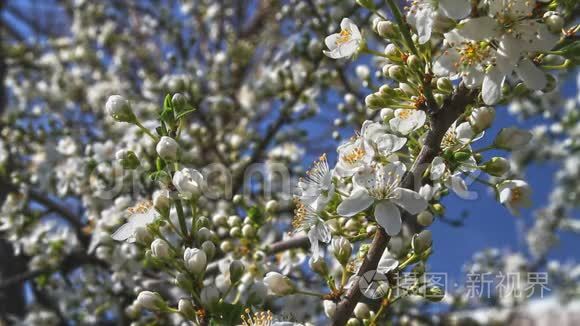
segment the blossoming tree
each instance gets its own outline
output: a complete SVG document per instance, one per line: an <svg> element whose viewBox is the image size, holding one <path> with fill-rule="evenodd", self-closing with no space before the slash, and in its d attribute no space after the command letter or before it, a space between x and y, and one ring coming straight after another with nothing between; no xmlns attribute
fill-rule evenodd
<svg viewBox="0 0 580 326"><path fill-rule="evenodd" d="M466 300L466 291L447 291L430 278L430 257L437 246L429 229L433 223L464 224L445 215L445 205L450 195L473 201L472 182L482 183L508 214L534 222L527 232L527 250L505 255L494 249L476 254L466 267L473 272L535 273L548 270L562 300L578 296L578 265L550 261L549 253L561 231L580 232L580 222L572 217L579 202L578 97L563 101L560 91L579 60L577 2L572 0L416 0L404 6L394 0L182 1L80 1L49 2L41 14L63 18L59 28L46 24L20 1L0 5L3 20L0 167L0 261L1 320L24 325L93 324L297 325L310 324L357 325L468 322L458 311L488 304L514 312L528 297L499 294L487 301ZM532 190L524 176L528 164L547 160L559 165L549 205L526 217ZM519 118L537 117L541 122L531 131L497 122L496 111L505 106ZM533 292L534 283L517 284L519 292ZM488 131L499 124L502 128L495 134ZM510 313L501 322L514 320ZM24 36L31 30L37 38Z"/></svg>

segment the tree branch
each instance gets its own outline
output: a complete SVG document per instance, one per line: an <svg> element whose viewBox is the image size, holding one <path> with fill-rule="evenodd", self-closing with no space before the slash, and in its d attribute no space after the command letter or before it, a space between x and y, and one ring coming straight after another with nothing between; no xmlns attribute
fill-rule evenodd
<svg viewBox="0 0 580 326"><path fill-rule="evenodd" d="M418 156L410 170L405 176L401 183L401 187L409 189L413 189L417 183L421 181L421 176L432 161L439 153L441 149L441 142L445 134L451 125L464 111L467 105L473 102L477 92L467 89L462 83L454 95L445 102L441 109L431 112L430 117L431 128L428 133L423 146ZM343 299L338 303L333 323L333 325L345 325L352 313L356 305L361 299L362 294L357 281L364 273L376 269L380 259L390 239L383 229L379 228L380 232L376 232L368 253L363 262L361 267L358 272L355 280ZM416 221L415 217L407 214L404 221L412 233L420 232L421 227Z"/></svg>

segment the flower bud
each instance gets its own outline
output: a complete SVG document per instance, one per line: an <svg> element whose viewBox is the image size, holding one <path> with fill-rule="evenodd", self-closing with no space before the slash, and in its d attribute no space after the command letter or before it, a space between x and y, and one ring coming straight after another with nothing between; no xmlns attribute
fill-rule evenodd
<svg viewBox="0 0 580 326"><path fill-rule="evenodd" d="M379 36L389 39L398 37L398 29L396 25L393 22L389 21L382 21L377 24L377 32Z"/></svg>
<svg viewBox="0 0 580 326"><path fill-rule="evenodd" d="M265 300L267 296L268 287L262 282L261 281L257 281L250 287L248 295L247 304L254 305L258 305L262 304Z"/></svg>
<svg viewBox="0 0 580 326"><path fill-rule="evenodd" d="M432 244L432 235L431 231L427 230L424 230L417 234L413 237L412 243L412 247L414 251L417 255L422 253L429 248Z"/></svg>
<svg viewBox="0 0 580 326"><path fill-rule="evenodd" d="M240 238L242 234L241 229L240 227L236 226L230 229L229 233L232 238Z"/></svg>
<svg viewBox="0 0 580 326"><path fill-rule="evenodd" d="M328 267L323 257L319 257L315 259L309 259L309 266L311 270L318 274L322 276L326 276L328 273Z"/></svg>
<svg viewBox="0 0 580 326"><path fill-rule="evenodd" d="M501 177L507 173L510 169L510 164L508 160L504 158L500 157L493 157L490 161L486 162L482 167L482 170L487 173L493 176L497 177Z"/></svg>
<svg viewBox="0 0 580 326"><path fill-rule="evenodd" d="M220 297L220 294L218 290L215 286L211 285L203 288L200 295L200 300L201 298L202 304L206 307L212 307L216 305L219 301Z"/></svg>
<svg viewBox="0 0 580 326"><path fill-rule="evenodd" d="M383 98L380 94L376 93L373 93L366 96L365 100L365 104L368 108L372 109L376 109L381 108L388 106L389 102Z"/></svg>
<svg viewBox="0 0 580 326"><path fill-rule="evenodd" d="M433 209L436 214L440 216L444 215L445 213L445 208L442 204L438 203L437 203L433 205Z"/></svg>
<svg viewBox="0 0 580 326"><path fill-rule="evenodd" d="M444 77L437 79L437 89L447 94L451 93L453 90L453 85L449 78Z"/></svg>
<svg viewBox="0 0 580 326"><path fill-rule="evenodd" d="M292 294L296 292L296 288L292 281L287 277L279 273L275 272L268 272L264 278L264 282L268 288L274 295L281 296Z"/></svg>
<svg viewBox="0 0 580 326"><path fill-rule="evenodd" d="M111 95L108 99L105 105L106 111L111 117L117 121L122 122L127 122L131 123L136 122L136 117L131 108L129 101L123 97L119 95Z"/></svg>
<svg viewBox="0 0 580 326"><path fill-rule="evenodd" d="M495 116L495 111L493 107L480 107L472 110L472 112L469 118L469 122L473 130L477 134L483 131L491 126L494 120Z"/></svg>
<svg viewBox="0 0 580 326"><path fill-rule="evenodd" d="M343 237L337 237L332 240L330 248L331 251L335 257L343 266L347 264L352 252L352 246L350 242Z"/></svg>
<svg viewBox="0 0 580 326"><path fill-rule="evenodd" d="M178 309L179 313L183 315L186 319L191 320L195 320L196 316L196 312L191 300L185 299L180 299L178 303Z"/></svg>
<svg viewBox="0 0 580 326"><path fill-rule="evenodd" d="M153 195L153 204L156 209L166 216L169 214L169 210L171 205L171 200L167 191L163 190L159 190L161 191L156 191Z"/></svg>
<svg viewBox="0 0 580 326"><path fill-rule="evenodd" d="M549 11L544 14L543 19L544 17L544 21L548 28L552 33L561 33L562 30L564 26L564 19L554 11Z"/></svg>
<svg viewBox="0 0 580 326"><path fill-rule="evenodd" d="M233 196L232 201L235 205L239 205L244 203L244 199L242 195L241 194L237 194Z"/></svg>
<svg viewBox="0 0 580 326"><path fill-rule="evenodd" d="M230 227L239 226L242 224L242 220L241 220L240 216L236 215L230 215L228 219L228 224Z"/></svg>
<svg viewBox="0 0 580 326"><path fill-rule="evenodd" d="M405 83L399 83L399 88L406 94L410 96L417 95L416 93L417 93L409 84Z"/></svg>
<svg viewBox="0 0 580 326"><path fill-rule="evenodd" d="M205 272L207 264L207 257L205 251L194 248L186 248L184 252L183 258L185 263L186 268L193 274L197 276L197 275L201 275Z"/></svg>
<svg viewBox="0 0 580 326"><path fill-rule="evenodd" d="M423 72L424 69L423 68L421 60L417 55L411 55L407 58L406 62L407 66L412 70L419 72Z"/></svg>
<svg viewBox="0 0 580 326"><path fill-rule="evenodd" d="M361 321L360 323L359 319L355 318L351 318L347 321L346 326L361 326Z"/></svg>
<svg viewBox="0 0 580 326"><path fill-rule="evenodd" d="M181 196L185 198L189 199L200 194L203 184L203 177L200 172L194 169L183 168L183 169L175 172L172 180L173 184Z"/></svg>
<svg viewBox="0 0 580 326"><path fill-rule="evenodd" d="M156 292L147 291L143 291L139 293L139 294L136 300L136 305L146 309L154 311L162 309L166 307L166 304L162 297Z"/></svg>
<svg viewBox="0 0 580 326"><path fill-rule="evenodd" d="M137 156L133 151L121 150L119 150L116 154L116 158L119 160L122 167L127 170L133 170L137 168L140 164L140 161Z"/></svg>
<svg viewBox="0 0 580 326"><path fill-rule="evenodd" d="M419 224L425 227L426 227L432 224L433 220L433 215L428 211L423 211L417 215L417 220Z"/></svg>
<svg viewBox="0 0 580 326"><path fill-rule="evenodd" d="M385 108L380 111L380 116L382 121L385 122L389 121L390 119L394 117L394 110L389 108Z"/></svg>
<svg viewBox="0 0 580 326"><path fill-rule="evenodd" d="M266 203L265 208L267 213L272 214L276 213L278 211L279 207L278 202L275 200L270 200Z"/></svg>
<svg viewBox="0 0 580 326"><path fill-rule="evenodd" d="M163 136L159 141L156 147L156 150L159 156L165 160L170 161L176 161L178 156L179 146L177 142L171 137Z"/></svg>
<svg viewBox="0 0 580 326"><path fill-rule="evenodd" d="M370 314L370 310L367 304L363 303L364 302L359 302L355 307L354 312L354 314L357 318L361 319L365 319L369 318Z"/></svg>
<svg viewBox="0 0 580 326"><path fill-rule="evenodd" d="M182 111L187 103L187 99L186 96L181 93L175 93L172 97L171 101L173 106L176 110L178 112Z"/></svg>
<svg viewBox="0 0 580 326"><path fill-rule="evenodd" d="M233 260L230 264L229 268L230 276L230 280L232 284L233 284L240 280L243 275L245 271L245 267L243 263L241 261L237 260Z"/></svg>
<svg viewBox="0 0 580 326"><path fill-rule="evenodd" d="M330 300L324 300L323 303L324 312L327 317L331 319L333 319L336 311L336 303Z"/></svg>
<svg viewBox="0 0 580 326"><path fill-rule="evenodd" d="M472 156L472 153L467 151L461 151L453 153L453 160L456 162L462 162L468 159Z"/></svg>
<svg viewBox="0 0 580 326"><path fill-rule="evenodd" d="M391 79L402 82L406 81L406 76L404 71L402 67L397 65L392 65L388 70L388 74Z"/></svg>
<svg viewBox="0 0 580 326"><path fill-rule="evenodd" d="M247 224L243 226L242 230L242 234L244 238L250 238L254 237L256 233L255 229L252 225L248 224Z"/></svg>
<svg viewBox="0 0 580 326"><path fill-rule="evenodd" d="M210 241L206 241L202 243L201 248L205 253L206 255L206 257L210 262L213 257L214 257L216 249L215 245Z"/></svg>
<svg viewBox="0 0 580 326"><path fill-rule="evenodd" d="M158 258L162 259L165 258L169 258L171 255L171 249L169 245L165 240L161 239L155 239L151 244L151 250L152 256Z"/></svg>
<svg viewBox="0 0 580 326"><path fill-rule="evenodd" d="M220 245L220 249L225 253L232 251L234 247L231 241L223 241Z"/></svg>
<svg viewBox="0 0 580 326"><path fill-rule="evenodd" d="M425 298L433 302L437 302L441 301L444 297L445 293L443 289L437 286L431 286L426 289Z"/></svg>
<svg viewBox="0 0 580 326"><path fill-rule="evenodd" d="M206 241L211 239L212 235L212 231L205 227L201 227L197 232L197 237L196 239L200 241Z"/></svg>
<svg viewBox="0 0 580 326"><path fill-rule="evenodd" d="M532 137L531 133L527 131L514 128L503 128L496 137L494 141L494 145L499 148L507 150L512 150L517 149L524 146L528 144Z"/></svg>
<svg viewBox="0 0 580 326"><path fill-rule="evenodd" d="M400 50L393 44L391 43L385 47L384 52L388 59L394 62L402 62L402 58Z"/></svg>

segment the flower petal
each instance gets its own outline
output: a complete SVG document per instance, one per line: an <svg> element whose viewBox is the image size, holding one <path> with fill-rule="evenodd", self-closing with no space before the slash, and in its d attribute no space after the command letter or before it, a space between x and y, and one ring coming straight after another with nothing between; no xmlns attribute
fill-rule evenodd
<svg viewBox="0 0 580 326"><path fill-rule="evenodd" d="M483 40L494 36L496 23L494 19L487 16L481 17L468 19L463 22L458 29L458 33L462 36L468 39L476 41Z"/></svg>
<svg viewBox="0 0 580 326"><path fill-rule="evenodd" d="M377 222L386 232L390 236L394 236L400 233L402 226L402 222L401 215L399 210L394 204L387 200L383 200L378 203L375 208L374 215Z"/></svg>
<svg viewBox="0 0 580 326"><path fill-rule="evenodd" d="M489 105L493 105L498 102L501 96L501 86L505 77L498 69L493 69L485 75L483 82L482 93L482 97L485 104Z"/></svg>
<svg viewBox="0 0 580 326"><path fill-rule="evenodd" d="M403 208L407 211L412 214L417 214L425 210L428 206L427 202L421 195L414 191L407 189L401 188L397 188L394 192L394 198L391 200Z"/></svg>
<svg viewBox="0 0 580 326"><path fill-rule="evenodd" d="M349 217L354 215L366 209L373 203L374 199L370 197L366 189L359 188L355 188L349 197L343 200L337 208L337 213L342 216Z"/></svg>
<svg viewBox="0 0 580 326"><path fill-rule="evenodd" d="M465 0L439 0L439 7L444 14L449 17L455 19L460 19L466 17L471 11L471 6L469 1Z"/></svg>
<svg viewBox="0 0 580 326"><path fill-rule="evenodd" d="M546 87L547 81L546 74L528 59L521 60L515 69L518 75L529 89L540 90Z"/></svg>

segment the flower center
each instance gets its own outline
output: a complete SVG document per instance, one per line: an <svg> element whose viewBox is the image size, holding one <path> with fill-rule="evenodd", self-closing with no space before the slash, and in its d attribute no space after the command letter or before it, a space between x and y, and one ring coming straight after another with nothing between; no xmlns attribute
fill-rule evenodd
<svg viewBox="0 0 580 326"><path fill-rule="evenodd" d="M128 212L132 214L142 214L148 212L150 208L151 210L152 204L150 201L145 201L138 203L136 206L128 208Z"/></svg>
<svg viewBox="0 0 580 326"><path fill-rule="evenodd" d="M483 62L488 58L490 50L487 44L481 44L474 42L465 42L459 49L460 57L459 64L467 66L471 66Z"/></svg>
<svg viewBox="0 0 580 326"><path fill-rule="evenodd" d="M348 30L344 29L343 28L339 34L339 36L335 42L337 46L341 45L350 41L352 37L352 33Z"/></svg>
<svg viewBox="0 0 580 326"><path fill-rule="evenodd" d="M400 111L398 115L400 119L404 119L404 120L408 119L411 115L412 113L410 109L408 110L404 110Z"/></svg>
<svg viewBox="0 0 580 326"><path fill-rule="evenodd" d="M455 136L453 131L447 131L442 140L441 144L442 148L450 148L456 145L457 143L457 139Z"/></svg>
<svg viewBox="0 0 580 326"><path fill-rule="evenodd" d="M359 161L366 153L364 149L360 147L358 147L354 149L348 154L343 156L344 161L345 161L350 164L353 164Z"/></svg>
<svg viewBox="0 0 580 326"><path fill-rule="evenodd" d="M510 204L511 203L516 203L520 201L523 197L523 191L521 187L516 187L511 190Z"/></svg>
<svg viewBox="0 0 580 326"><path fill-rule="evenodd" d="M386 174L380 168L376 173L375 177L369 178L367 185L367 189L370 195L375 198L380 200L383 199L387 199L391 198L391 195L398 186L402 178L391 171Z"/></svg>

